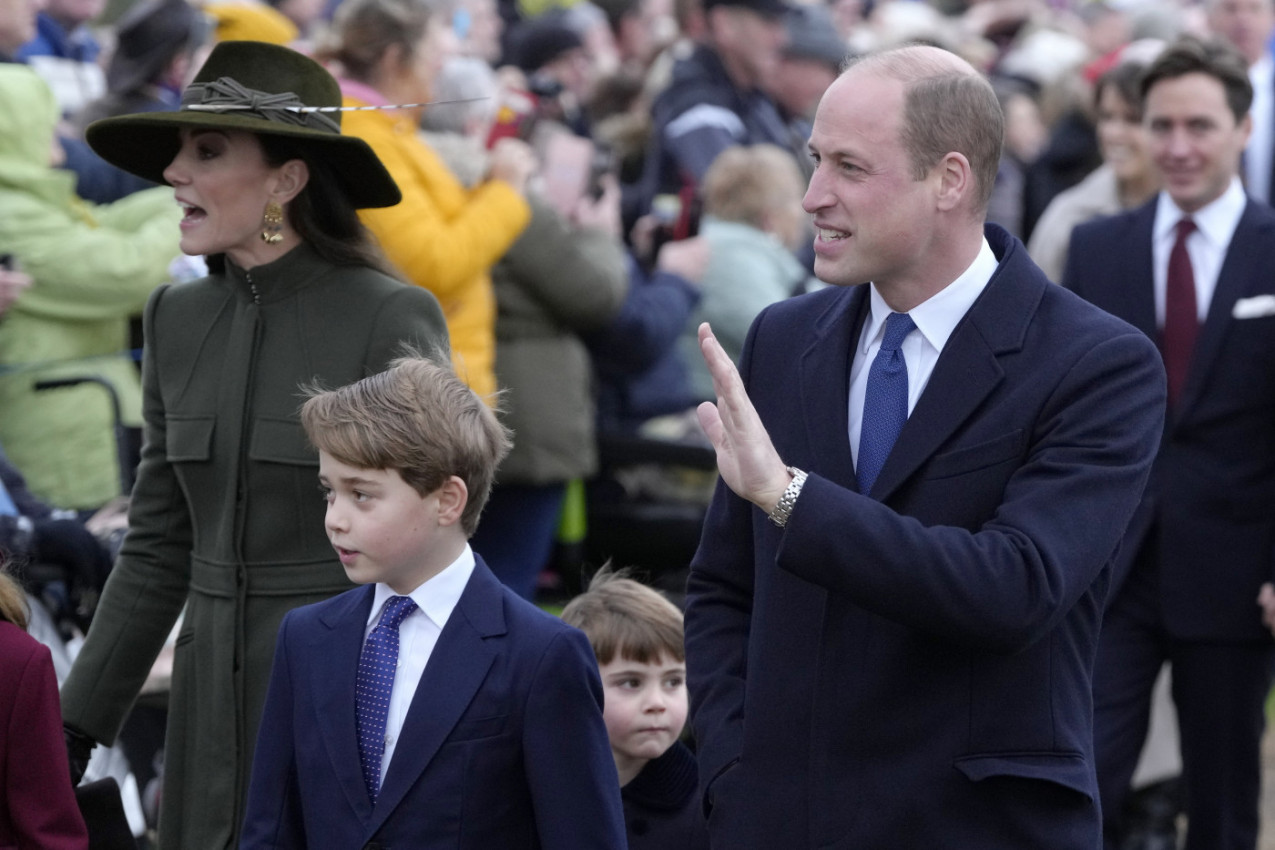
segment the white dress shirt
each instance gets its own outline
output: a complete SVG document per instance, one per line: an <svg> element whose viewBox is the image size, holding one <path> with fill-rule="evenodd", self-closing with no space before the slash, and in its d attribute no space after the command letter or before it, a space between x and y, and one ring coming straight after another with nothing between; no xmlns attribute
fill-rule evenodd
<svg viewBox="0 0 1275 850"><path fill-rule="evenodd" d="M1198 228L1186 238L1186 247L1191 263L1195 284L1197 312L1200 322L1205 320L1223 263L1232 238L1248 200L1238 178L1234 178L1222 196L1190 215ZM1176 237L1176 225L1185 214L1171 199L1167 192L1160 192L1153 227L1153 275L1157 326L1164 328L1168 262Z"/></svg>
<svg viewBox="0 0 1275 850"><path fill-rule="evenodd" d="M1248 194L1261 201L1271 204L1270 189L1272 160L1275 155L1275 61L1268 50L1260 59L1249 68L1249 76L1253 91L1253 99L1249 114L1252 119L1252 131L1244 154L1244 171Z"/></svg>
<svg viewBox="0 0 1275 850"><path fill-rule="evenodd" d="M442 630L459 600L475 567L475 559L469 544L453 563L408 594L419 607L402 620L399 629L399 654L388 709L385 746L381 768L381 775L383 783L407 714L424 671ZM372 629L379 623L385 604L396 592L383 583L376 583L373 603L364 636L365 642Z"/></svg>
<svg viewBox="0 0 1275 850"><path fill-rule="evenodd" d="M985 238L980 251L971 265L955 281L908 312L917 328L906 336L901 346L908 373L908 416L912 412L931 375L938 358L952 332L982 292L997 268L998 262ZM883 341L885 321L892 311L872 283L870 287L870 314L865 320L851 367L849 397L849 436L853 460L857 464L864 403L869 368Z"/></svg>

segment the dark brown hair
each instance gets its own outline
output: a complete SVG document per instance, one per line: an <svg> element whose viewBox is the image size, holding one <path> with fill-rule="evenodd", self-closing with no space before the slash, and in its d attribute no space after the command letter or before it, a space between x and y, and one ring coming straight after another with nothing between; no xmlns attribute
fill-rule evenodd
<svg viewBox="0 0 1275 850"><path fill-rule="evenodd" d="M1253 92L1244 58L1233 46L1220 40L1205 40L1192 36L1185 36L1167 47L1148 67L1141 80L1140 95L1143 103L1151 90L1157 83L1195 73L1207 75L1219 81L1223 86L1228 106L1238 124L1247 115L1252 104Z"/></svg>

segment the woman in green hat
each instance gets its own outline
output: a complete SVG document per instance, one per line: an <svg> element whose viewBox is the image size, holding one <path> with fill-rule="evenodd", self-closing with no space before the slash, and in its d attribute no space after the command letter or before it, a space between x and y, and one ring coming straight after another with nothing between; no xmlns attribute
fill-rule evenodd
<svg viewBox="0 0 1275 850"><path fill-rule="evenodd" d="M87 140L102 157L132 173L172 185L182 209L181 248L207 257L210 275L196 282L159 288L145 308L144 400L145 444L130 507L129 531L96 612L92 628L61 693L73 769L95 742L113 743L143 682L184 605L171 686L159 838L163 848L228 848L236 845L278 624L286 611L351 587L325 536L315 454L307 444L297 417L301 384L343 385L384 369L405 344L447 357L444 317L432 295L393 276L356 216L356 209L397 204L400 192L370 147L340 132L340 92L334 79L317 63L287 48L249 41L218 44L184 95L180 111L122 116L90 124Z"/></svg>

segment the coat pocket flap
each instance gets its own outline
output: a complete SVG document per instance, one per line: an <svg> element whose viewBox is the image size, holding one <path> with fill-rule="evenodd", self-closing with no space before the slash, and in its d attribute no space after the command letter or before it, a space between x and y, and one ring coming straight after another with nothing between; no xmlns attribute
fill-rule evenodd
<svg viewBox="0 0 1275 850"><path fill-rule="evenodd" d="M956 759L953 765L971 780L976 782L995 777L1012 777L1049 781L1084 794L1092 799L1096 799L1096 782L1092 769L1082 755L1065 753L1024 753L1020 754L993 754L968 756Z"/></svg>
<svg viewBox="0 0 1275 850"><path fill-rule="evenodd" d="M299 422L291 419L273 419L262 417L254 421L248 455L251 459L285 464L318 466L318 454L309 444L302 427Z"/></svg>
<svg viewBox="0 0 1275 850"><path fill-rule="evenodd" d="M165 449L167 459L171 462L209 461L211 455L211 448L215 422L215 417L186 417L169 415L166 419Z"/></svg>
<svg viewBox="0 0 1275 850"><path fill-rule="evenodd" d="M932 479L949 477L983 469L1005 462L1018 459L1023 451L1024 432L1021 428L982 443L936 455L930 462L925 471L925 478Z"/></svg>

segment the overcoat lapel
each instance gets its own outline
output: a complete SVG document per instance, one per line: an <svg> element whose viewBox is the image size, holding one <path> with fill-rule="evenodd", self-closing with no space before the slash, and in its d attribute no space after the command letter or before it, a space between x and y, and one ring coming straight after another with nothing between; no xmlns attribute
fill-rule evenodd
<svg viewBox="0 0 1275 850"><path fill-rule="evenodd" d="M496 654L484 639L505 633L503 600L500 583L476 555L475 569L455 609L441 632L414 696L395 750L411 757L391 759L368 830L369 836L375 833L425 771L443 743L451 733L485 679Z"/></svg>
<svg viewBox="0 0 1275 850"><path fill-rule="evenodd" d="M858 486L849 440L848 405L850 373L856 345L868 312L868 284L856 286L835 301L815 323L813 338L800 359L799 378L802 414L810 446L821 446L819 456L812 461L812 470L833 482L856 491ZM828 399L834 399L833 414L829 414Z"/></svg>
<svg viewBox="0 0 1275 850"><path fill-rule="evenodd" d="M935 454L995 389L1005 376L997 356L1020 349L1048 281L1024 262L1015 243L989 234L989 242L1003 254L997 269L981 295L954 330L943 349L923 393L904 426L869 495L883 501Z"/></svg>
<svg viewBox="0 0 1275 850"><path fill-rule="evenodd" d="M361 593L351 594L321 619L328 629L318 633L311 647L312 660L333 675L312 677L313 699L318 709L317 718L333 771L347 800L360 820L365 823L373 812L362 773L356 724L355 683L365 630L375 593L375 586L367 585Z"/></svg>

